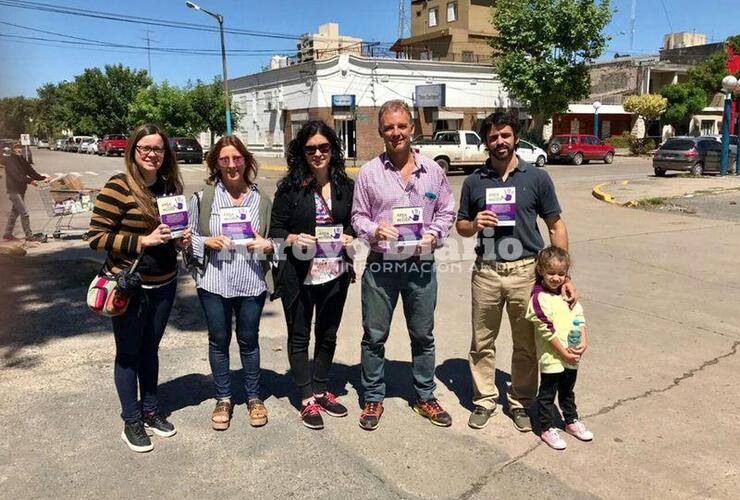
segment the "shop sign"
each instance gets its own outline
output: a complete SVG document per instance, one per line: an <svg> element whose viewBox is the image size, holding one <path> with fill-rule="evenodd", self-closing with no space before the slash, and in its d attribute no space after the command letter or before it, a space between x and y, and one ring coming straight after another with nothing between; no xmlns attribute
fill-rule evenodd
<svg viewBox="0 0 740 500"><path fill-rule="evenodd" d="M433 84L431 85L417 85L415 88L415 106L419 108L428 107L445 107L446 88L446 84Z"/></svg>

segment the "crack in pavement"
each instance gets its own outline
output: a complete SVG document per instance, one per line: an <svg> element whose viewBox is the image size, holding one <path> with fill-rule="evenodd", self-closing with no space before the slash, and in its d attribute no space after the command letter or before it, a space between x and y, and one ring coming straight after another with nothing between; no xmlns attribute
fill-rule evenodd
<svg viewBox="0 0 740 500"><path fill-rule="evenodd" d="M702 363L699 367L691 369L679 377L674 378L673 382L666 387L655 389L651 389L639 395L619 399L610 405L601 408L597 412L586 415L582 418L591 418L601 416L610 412L629 402L647 398L651 396L669 391L675 388L683 381L692 377L697 373L702 371L706 368L718 364L721 360L736 355L740 345L740 341L735 341L728 352L706 361Z"/></svg>
<svg viewBox="0 0 740 500"><path fill-rule="evenodd" d="M460 499L469 499L480 492L482 489L509 467L517 463L525 458L540 446L542 442L537 442L523 453L506 462L502 465L500 467L494 466L481 477L481 479L473 483L471 487L459 496Z"/></svg>
<svg viewBox="0 0 740 500"><path fill-rule="evenodd" d="M685 327L692 328L717 335L726 338L733 339L738 338L731 334L701 326L694 326L670 317L661 316L652 312L620 305L590 297L588 297L588 301L616 309L639 314L655 319L657 319Z"/></svg>

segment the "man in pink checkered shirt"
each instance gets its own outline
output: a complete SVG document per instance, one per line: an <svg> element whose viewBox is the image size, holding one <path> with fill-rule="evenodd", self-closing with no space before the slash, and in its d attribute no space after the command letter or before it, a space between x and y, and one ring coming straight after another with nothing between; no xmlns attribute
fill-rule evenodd
<svg viewBox="0 0 740 500"><path fill-rule="evenodd" d="M369 242L372 248L362 279L363 338L361 351L362 381L364 388L364 406L359 425L368 431L377 428L383 411L382 403L385 396L384 365L385 345L395 307L400 295L411 341L413 378L417 397L413 410L436 425L445 427L451 425L451 417L441 406L434 395L435 350L433 333L437 288L433 252L448 236L455 218L454 199L445 174L436 162L412 152L411 143L415 128L409 107L403 100L385 102L378 113L379 133L385 144L385 152L362 167L356 180L352 216L352 223L358 237Z"/></svg>

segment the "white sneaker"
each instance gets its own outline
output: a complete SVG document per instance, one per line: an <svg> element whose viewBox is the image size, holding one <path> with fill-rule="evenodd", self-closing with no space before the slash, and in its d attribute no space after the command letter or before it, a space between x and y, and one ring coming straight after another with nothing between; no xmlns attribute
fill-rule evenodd
<svg viewBox="0 0 740 500"><path fill-rule="evenodd" d="M566 449L567 443L561 438L559 429L555 428L551 428L541 433L541 440L545 442L549 446L554 449L558 450L562 450Z"/></svg>
<svg viewBox="0 0 740 500"><path fill-rule="evenodd" d="M582 441L589 441L593 440L593 433L587 429L585 425L579 420L575 420L570 424L565 425L565 431L569 434L573 436Z"/></svg>

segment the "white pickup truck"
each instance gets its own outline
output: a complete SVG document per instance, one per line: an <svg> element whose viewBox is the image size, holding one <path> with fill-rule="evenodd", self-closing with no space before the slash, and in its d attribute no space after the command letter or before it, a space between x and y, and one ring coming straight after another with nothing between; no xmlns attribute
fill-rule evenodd
<svg viewBox="0 0 740 500"><path fill-rule="evenodd" d="M414 139L412 146L415 152L435 160L446 172L457 169L461 169L468 173L483 165L488 157L488 152L477 133L469 130L458 130L454 131L437 131L432 138L421 136ZM546 152L540 148L524 140L520 140L517 149L517 154L521 159L539 167L544 167L547 157Z"/></svg>

